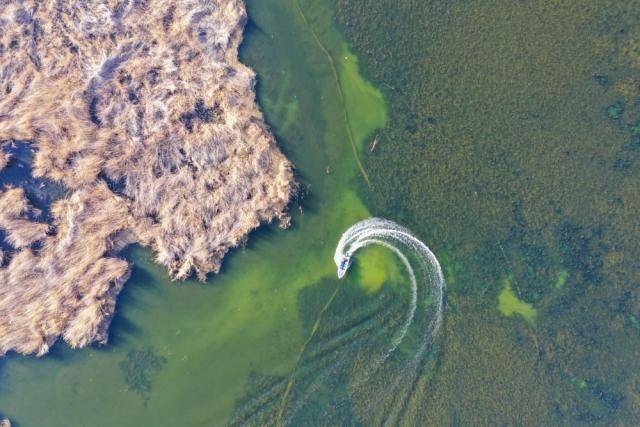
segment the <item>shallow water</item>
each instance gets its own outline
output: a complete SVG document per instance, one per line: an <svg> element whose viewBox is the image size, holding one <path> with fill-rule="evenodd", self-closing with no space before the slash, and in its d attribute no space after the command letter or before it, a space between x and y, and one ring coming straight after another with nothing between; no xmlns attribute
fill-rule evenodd
<svg viewBox="0 0 640 427"><path fill-rule="evenodd" d="M339 283L331 255L342 232L354 222L370 215L356 190L365 185L353 153L359 153L367 138L386 123L386 106L381 94L360 76L356 60L333 25L327 3L316 1L303 3L306 22L293 2L272 0L248 2L250 19L241 58L259 73L258 98L284 152L295 164L306 197L292 208L294 215L293 228L285 232L269 225L253 234L247 247L234 251L225 261L222 272L205 283L171 283L167 275L153 263L151 253L141 248L130 248L125 254L134 264L134 272L119 299L108 346L74 351L59 344L43 359L10 355L0 363L0 409L19 425L219 425L251 419L257 412L265 423L293 421L295 408L323 401L306 385L294 380L292 397L278 406L278 413L248 404L263 391L249 383L256 376L288 377L293 373L309 371L314 361L329 361L325 356L306 355L338 339L345 350L354 338L344 332L357 333L359 340L385 340L372 334L385 313L402 312L406 293L403 270L389 250L374 249L358 257L363 266L375 264L373 270L355 265L349 279ZM314 337L297 366L299 355L310 335L309 324L326 325L335 329L327 334ZM330 304L319 323L320 308L339 287L350 287L351 299L339 296L340 303ZM333 59L341 84L347 85L341 97L328 59L319 40ZM397 295L396 303L384 309L380 300ZM347 106L353 141L347 131L343 104ZM331 375L324 367L315 367L314 374ZM274 388L274 400L283 393Z"/></svg>
<svg viewBox="0 0 640 427"><path fill-rule="evenodd" d="M53 202L63 197L65 193L65 189L63 185L47 179L33 177L30 172L33 156L32 148L28 142L14 141L4 145L3 150L11 155L11 159L8 165L0 171L0 181L3 185L19 187L25 189L26 194L33 206L41 211L42 216L37 219L45 222L50 220L48 210Z"/></svg>

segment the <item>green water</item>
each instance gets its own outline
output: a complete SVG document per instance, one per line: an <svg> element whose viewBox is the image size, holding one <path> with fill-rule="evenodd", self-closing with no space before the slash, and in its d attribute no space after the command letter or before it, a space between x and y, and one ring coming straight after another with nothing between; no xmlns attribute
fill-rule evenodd
<svg viewBox="0 0 640 427"><path fill-rule="evenodd" d="M292 1L248 1L250 18L241 58L259 73L258 98L283 150L296 166L300 182L307 195L300 205L293 206L293 229L284 231L269 226L253 234L247 248L237 250L225 260L222 273L203 284L193 282L171 283L166 274L152 262L151 253L139 248L128 249L126 256L135 264L133 275L120 296L108 346L73 351L60 344L42 359L12 355L3 360L0 370L0 410L21 426L42 425L222 425L230 421L231 412L241 410L237 401L254 393L247 385L251 374L289 376L311 331L304 325L317 320L322 305L340 286L353 288L363 307L377 303L385 283L403 283L403 274L391 252L379 248L364 252L350 279L339 283L332 255L341 233L356 221L371 215L357 193L365 184L357 165L364 140L386 124L386 106L381 94L359 74L357 60L333 25L329 5L320 1L305 1L300 11ZM313 300L305 300L301 295L311 286L315 291ZM284 415L295 398L282 404ZM341 95L335 84L345 85ZM351 128L348 134L345 116Z"/></svg>

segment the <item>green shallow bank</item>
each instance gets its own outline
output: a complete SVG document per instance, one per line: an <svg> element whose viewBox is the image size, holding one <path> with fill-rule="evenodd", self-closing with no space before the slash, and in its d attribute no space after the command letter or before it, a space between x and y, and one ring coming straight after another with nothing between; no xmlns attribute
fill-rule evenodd
<svg viewBox="0 0 640 427"><path fill-rule="evenodd" d="M289 376L310 330L304 326L318 316L320 306L339 285L361 290L362 305L370 304L386 282L402 283L402 274L393 256L385 250L370 249L359 258L365 268L358 268L349 281L337 282L332 253L342 232L357 220L369 217L369 211L356 193L364 184L350 143L355 143L358 155L373 131L386 125L387 113L382 95L359 74L357 59L348 49L339 32L334 28L328 3L316 0L303 2L305 21L293 1L249 0L248 5L250 20L241 54L243 61L258 71L258 98L285 154L295 163L302 186L309 192L300 207L294 206L294 227L286 232L269 225L253 234L247 248L234 251L226 260L222 272L203 285L195 282L171 283L166 274L154 264L150 252L135 247L125 254L135 264L133 275L120 296L108 346L73 351L60 344L43 359L11 355L0 362L0 411L21 426L220 425L228 423L241 398L253 395L247 382L251 374ZM328 49L342 85L344 99L339 96L333 71L318 41ZM318 303L301 306L301 291L313 285ZM342 105L346 104L353 137L350 141Z"/></svg>

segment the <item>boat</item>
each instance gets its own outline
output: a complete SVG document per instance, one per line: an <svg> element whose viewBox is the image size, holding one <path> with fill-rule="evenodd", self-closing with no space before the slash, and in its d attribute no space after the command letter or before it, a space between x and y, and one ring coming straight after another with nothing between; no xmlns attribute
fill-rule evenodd
<svg viewBox="0 0 640 427"><path fill-rule="evenodd" d="M340 263L337 274L339 279L342 279L346 274L346 273L350 266L351 262L351 256L349 255L344 255Z"/></svg>
<svg viewBox="0 0 640 427"><path fill-rule="evenodd" d="M373 153L375 149L378 144L379 140L379 138L377 135L374 139L370 149L370 152Z"/></svg>

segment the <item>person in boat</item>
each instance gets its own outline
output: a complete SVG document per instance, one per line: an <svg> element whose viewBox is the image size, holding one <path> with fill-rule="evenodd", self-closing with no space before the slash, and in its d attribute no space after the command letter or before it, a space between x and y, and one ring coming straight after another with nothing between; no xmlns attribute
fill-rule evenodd
<svg viewBox="0 0 640 427"><path fill-rule="evenodd" d="M351 261L351 257L349 254L345 255L344 255L340 263L338 270L338 278L341 279L344 277L350 265Z"/></svg>

